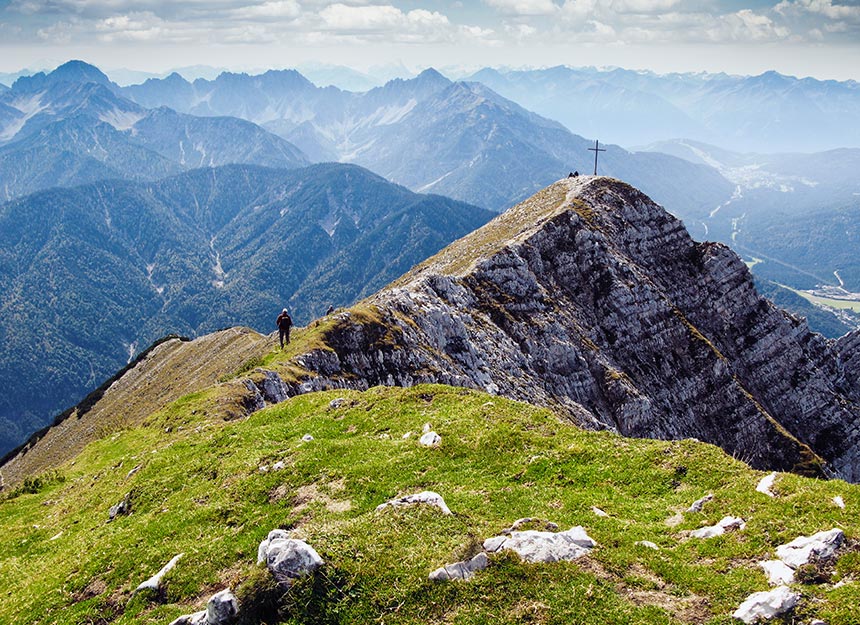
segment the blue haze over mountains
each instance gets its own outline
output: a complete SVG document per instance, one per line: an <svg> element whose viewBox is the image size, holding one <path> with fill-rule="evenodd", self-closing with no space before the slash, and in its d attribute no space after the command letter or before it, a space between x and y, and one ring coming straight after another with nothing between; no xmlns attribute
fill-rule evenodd
<svg viewBox="0 0 860 625"><path fill-rule="evenodd" d="M575 169L591 173L593 138L610 118L627 145L653 143L634 152L612 144L601 158L599 171L637 186L684 220L695 237L724 240L747 254L758 251L785 261L755 266L764 276L800 286L829 279L837 268L848 286L860 291L860 265L856 262L860 150L848 148L835 153L767 155L730 151L687 138L712 140L732 116L750 115L740 134L752 139L759 128L764 102L786 102L776 108L800 114L793 92L830 90L848 118L858 119L856 83L820 83L769 76L747 82L727 77L706 78L691 76L660 77L619 70L617 85L556 70L531 75L484 71L469 82L453 82L433 70L360 93L315 85L296 71L271 71L255 76L227 73L190 82L176 74L121 88L93 66L72 61L52 72L19 78L10 89L0 86L0 197L0 309L3 313L0 387L21 389L15 400L0 404L1 453L93 388L149 342L170 331L193 335L235 323L268 330L271 313L287 302L301 324L318 315L331 303L346 305L374 291L441 247L474 229L501 211ZM649 80L675 97L674 103L645 92ZM691 101L703 119L678 107ZM789 126L778 126L773 136L791 136ZM705 96L722 93L720 107ZM336 160L350 165L307 165ZM829 320L832 335L845 329Z"/></svg>

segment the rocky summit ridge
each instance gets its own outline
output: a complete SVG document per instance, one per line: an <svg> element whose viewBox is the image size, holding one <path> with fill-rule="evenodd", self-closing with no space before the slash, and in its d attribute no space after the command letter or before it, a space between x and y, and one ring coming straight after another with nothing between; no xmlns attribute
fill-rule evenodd
<svg viewBox="0 0 860 625"><path fill-rule="evenodd" d="M438 382L481 389L559 410L584 427L613 429L626 436L673 439L693 437L716 444L755 467L828 474L852 481L860 479L860 416L856 336L833 343L810 331L805 322L775 307L757 293L746 265L726 245L693 242L681 223L636 189L611 178L580 177L557 182L436 255L361 305L373 314L341 313L339 323L325 335L325 345L294 360L314 376L299 388L357 387Z"/></svg>
<svg viewBox="0 0 860 625"><path fill-rule="evenodd" d="M298 333L286 352L270 351L270 341L250 340L244 367L225 361L223 374L240 372L224 385L232 411L253 411L301 393L328 389L437 383L474 388L544 406L586 428L614 430L625 436L665 439L695 438L715 444L752 466L860 481L860 334L830 341L810 331L805 322L773 306L756 292L747 266L723 244L693 242L681 223L639 191L617 180L591 176L561 180L439 252L381 291L353 307L318 320ZM9 459L3 474L14 475L16 466L43 466L39 441ZM139 395L153 394L159 383L154 378L137 387ZM115 404L123 401L118 382L105 393ZM219 340L208 344L215 355Z"/></svg>

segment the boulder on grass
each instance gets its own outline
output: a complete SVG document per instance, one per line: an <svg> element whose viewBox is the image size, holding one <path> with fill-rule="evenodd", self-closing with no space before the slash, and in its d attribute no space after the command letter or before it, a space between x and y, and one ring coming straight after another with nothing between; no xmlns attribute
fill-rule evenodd
<svg viewBox="0 0 860 625"><path fill-rule="evenodd" d="M777 557L790 567L796 569L814 560L826 560L834 556L835 552L844 541L844 534L842 530L835 528L830 530L817 533L812 536L801 536L790 542L777 548L776 551Z"/></svg>
<svg viewBox="0 0 860 625"><path fill-rule="evenodd" d="M486 540L483 545L484 549L489 552L496 552L502 550L510 550L515 552L525 561L534 563L543 562L570 561L583 556L590 552L596 545L581 526L576 526L564 532L555 533L530 530L524 531L514 531L507 535L497 536Z"/></svg>
<svg viewBox="0 0 860 625"><path fill-rule="evenodd" d="M731 616L742 621L748 625L752 624L761 619L769 619L787 612L796 606L800 596L786 586L781 586L771 591L752 593Z"/></svg>
<svg viewBox="0 0 860 625"><path fill-rule="evenodd" d="M294 580L313 572L322 566L324 562L317 552L312 547L302 540L279 537L272 539L267 539L261 543L258 553L264 550L266 566L279 583L291 584ZM266 548L262 546L267 543Z"/></svg>
<svg viewBox="0 0 860 625"><path fill-rule="evenodd" d="M489 565L489 561L486 553L482 552L468 560L446 565L434 571L429 575L429 579L435 581L460 580L468 580L478 571L486 569Z"/></svg>

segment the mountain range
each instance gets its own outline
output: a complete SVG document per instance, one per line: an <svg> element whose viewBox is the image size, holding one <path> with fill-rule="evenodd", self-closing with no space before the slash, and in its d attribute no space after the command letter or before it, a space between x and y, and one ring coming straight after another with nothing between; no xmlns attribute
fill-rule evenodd
<svg viewBox="0 0 860 625"><path fill-rule="evenodd" d="M18 390L0 401L4 451L19 443L27 433L44 425L49 417L85 394L154 340L168 333L195 335L238 323L262 329L273 327L275 315L286 305L301 325L324 313L329 305L347 305L377 289L452 240L466 234L491 218L488 211L438 196L416 195L356 166L330 164L289 171L246 166L200 169L156 182L105 181L71 189L51 189L0 205L0 337L4 346L0 359L0 385Z"/></svg>
<svg viewBox="0 0 860 625"><path fill-rule="evenodd" d="M499 212L574 169L584 173L593 170L592 142L569 132L559 123L537 116L478 83L452 82L431 68L411 80L396 79L363 93L352 93L332 87L318 88L294 70L272 71L256 76L226 73L211 81L198 78L191 84L176 73L162 80L152 79L122 91L144 107L167 106L192 115L228 115L250 120L296 144L313 160L334 160L356 163L416 191L440 193ZM600 172L622 178L643 188L672 210L704 210L731 197L732 185L712 169L669 156L631 153L616 146L606 146L609 150L601 157ZM667 184L667 180L685 180L685 185Z"/></svg>
<svg viewBox="0 0 860 625"><path fill-rule="evenodd" d="M558 67L534 70L482 69L468 79L481 82L498 93L537 113L559 121L572 131L630 147L670 139L681 138L717 144L726 149L763 153L784 152L813 152L846 147L860 147L860 132L854 122L860 114L860 85L855 81L820 80L787 76L771 71L755 76L699 73L668 74L618 69Z"/></svg>
<svg viewBox="0 0 860 625"><path fill-rule="evenodd" d="M153 180L197 167L239 163L288 168L307 166L308 160L300 150L286 141L248 122L233 118L203 118L180 114L166 108L146 109L121 96L118 87L95 67L79 62L70 62L49 73L19 78L8 91L0 93L0 189L3 199L10 199L55 186L72 186L105 179Z"/></svg>

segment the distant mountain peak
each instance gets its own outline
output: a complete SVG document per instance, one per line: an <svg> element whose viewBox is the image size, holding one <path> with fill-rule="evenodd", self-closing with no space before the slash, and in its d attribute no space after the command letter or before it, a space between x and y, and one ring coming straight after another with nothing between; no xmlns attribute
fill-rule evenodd
<svg viewBox="0 0 860 625"><path fill-rule="evenodd" d="M112 84L108 77L95 66L79 60L71 60L59 66L48 75L50 79L74 82L94 82L106 85Z"/></svg>
<svg viewBox="0 0 860 625"><path fill-rule="evenodd" d="M434 68L431 67L424 70L416 76L415 80L424 81L431 81L429 80L444 82L450 82L448 79Z"/></svg>
<svg viewBox="0 0 860 625"><path fill-rule="evenodd" d="M79 60L71 60L59 66L49 73L40 72L31 76L21 77L12 85L14 90L32 91L63 83L77 83L82 84L93 83L101 85L115 91L117 87L102 71L95 66Z"/></svg>

